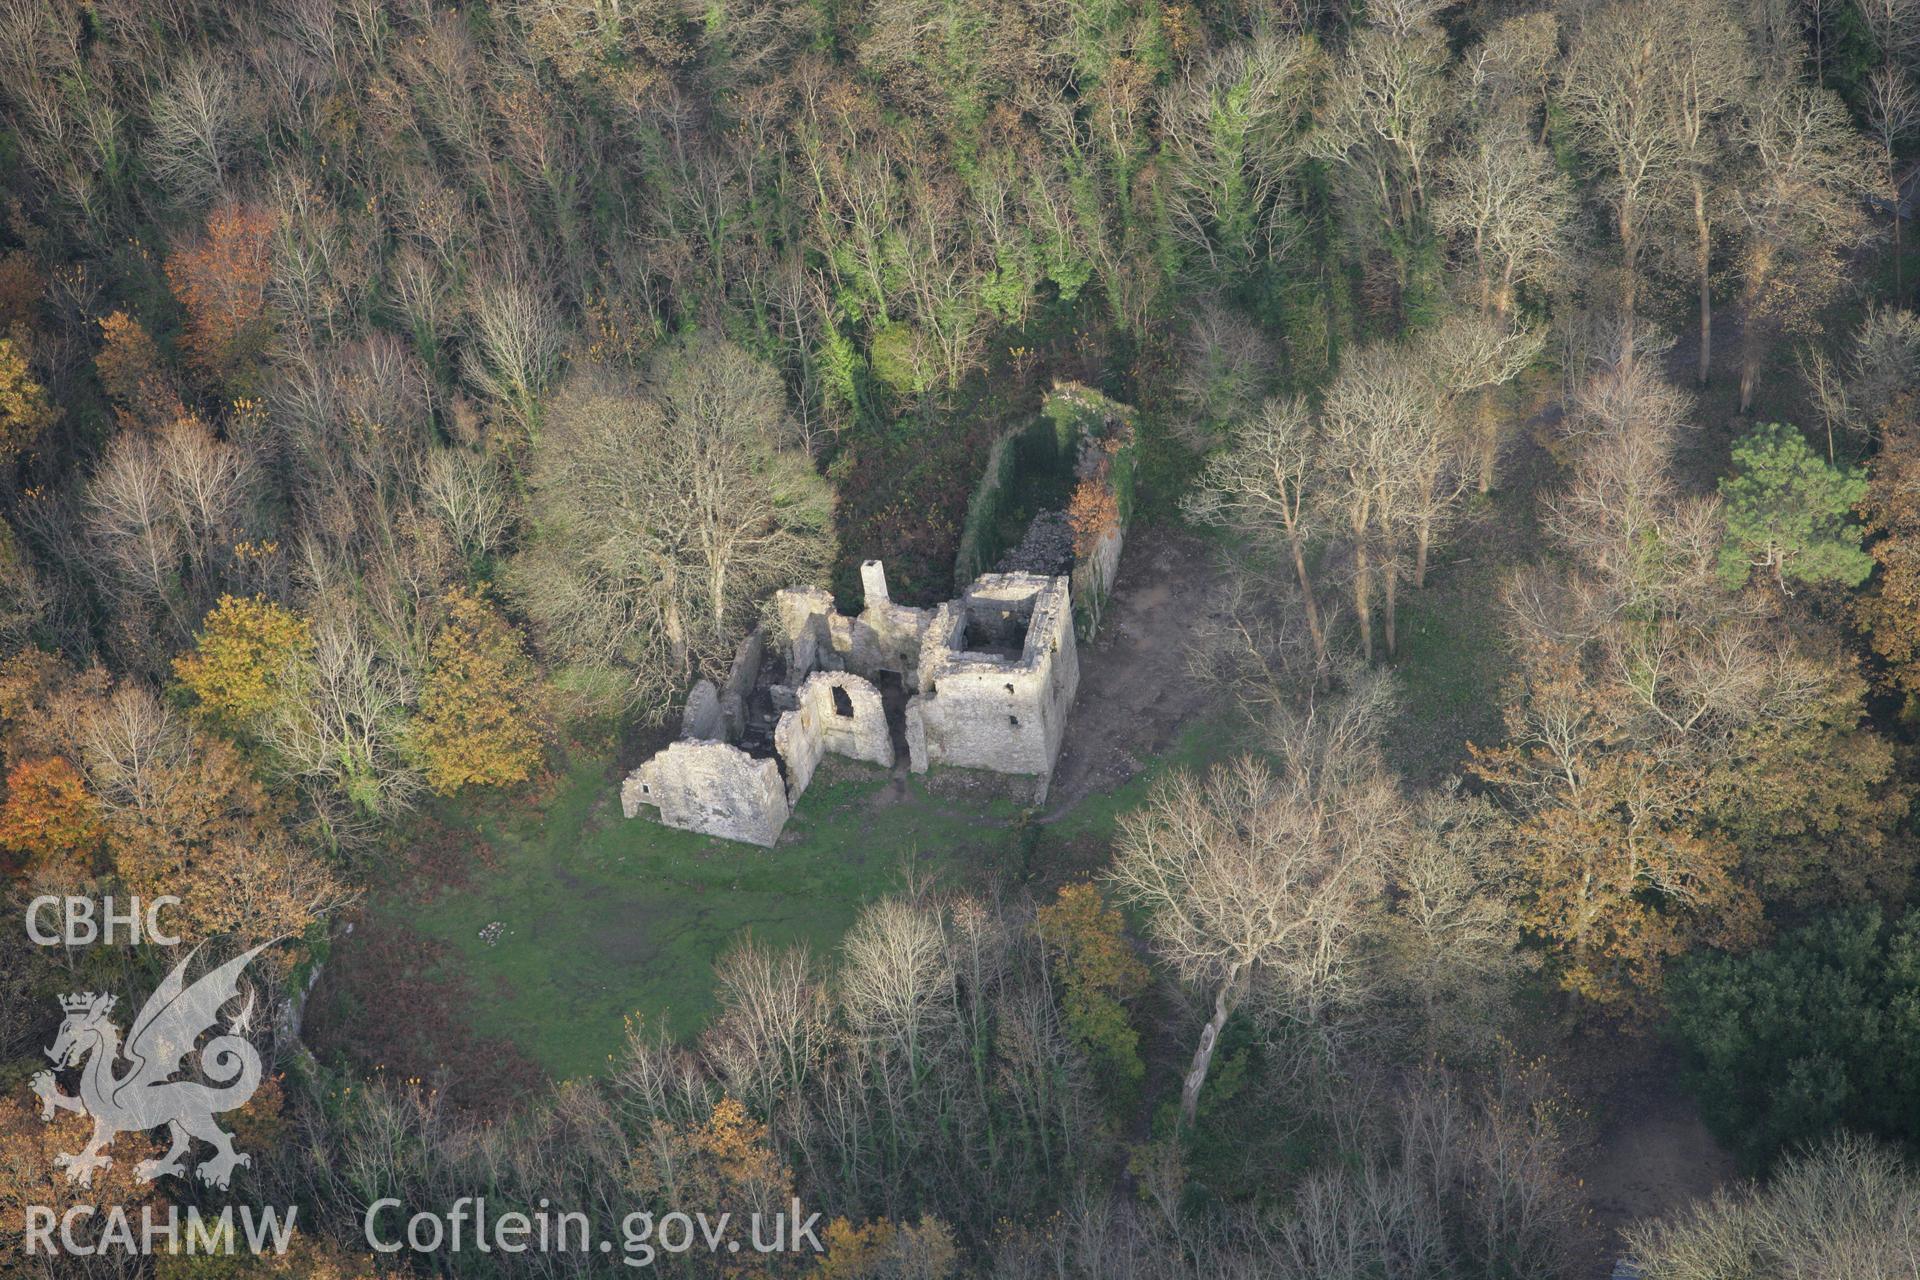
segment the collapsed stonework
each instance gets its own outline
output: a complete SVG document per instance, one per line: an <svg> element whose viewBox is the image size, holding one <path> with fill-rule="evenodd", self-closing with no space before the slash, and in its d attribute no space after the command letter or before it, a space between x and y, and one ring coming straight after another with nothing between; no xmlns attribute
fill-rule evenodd
<svg viewBox="0 0 1920 1280"><path fill-rule="evenodd" d="M957 599L927 610L891 602L881 561L863 563L864 610L853 618L838 612L828 591L806 586L779 591L774 605L787 646L771 655L758 629L740 646L724 689L702 679L688 696L680 739L630 773L621 788L623 811L630 819L651 804L664 824L763 845L773 844L824 756L834 754L891 768L902 748L914 773L940 764L1034 777L1043 800L1079 680L1069 579L1028 573L983 574Z"/></svg>

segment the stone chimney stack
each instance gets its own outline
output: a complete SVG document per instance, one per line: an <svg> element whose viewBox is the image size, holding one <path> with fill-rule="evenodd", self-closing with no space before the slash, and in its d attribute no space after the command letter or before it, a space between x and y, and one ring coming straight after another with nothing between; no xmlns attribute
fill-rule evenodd
<svg viewBox="0 0 1920 1280"><path fill-rule="evenodd" d="M872 609L890 603L885 573L882 561L875 559L861 562L861 575L864 593L864 609Z"/></svg>

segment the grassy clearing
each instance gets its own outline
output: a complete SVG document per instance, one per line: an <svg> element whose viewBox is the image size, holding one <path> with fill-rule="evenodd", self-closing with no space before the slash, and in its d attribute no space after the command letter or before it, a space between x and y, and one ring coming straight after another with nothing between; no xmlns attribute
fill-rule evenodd
<svg viewBox="0 0 1920 1280"><path fill-rule="evenodd" d="M916 874L965 875L1000 864L1012 841L1013 806L1004 802L958 806L928 795L918 778L897 785L881 770L835 761L814 781L778 848L764 850L621 817L608 759L584 755L569 761L552 796L536 809L496 804L446 807L435 817L474 840L488 866L465 886L421 904L386 899L375 908L450 946L481 998L469 1014L475 1032L512 1038L558 1078L599 1070L620 1042L626 1017L636 1014L681 1036L696 1032L712 1009L712 963L743 931L775 946L804 941L823 953L835 945L863 903L897 886L910 866ZM499 935L490 944L482 933L497 922Z"/></svg>
<svg viewBox="0 0 1920 1280"><path fill-rule="evenodd" d="M1501 741L1500 687L1508 666L1501 632L1496 580L1490 571L1475 572L1464 566L1402 604L1400 651L1393 665L1402 696L1401 711L1388 728L1386 745L1390 761L1408 778L1428 783L1453 771L1465 754L1468 741L1484 746Z"/></svg>
<svg viewBox="0 0 1920 1280"><path fill-rule="evenodd" d="M510 1038L559 1079L593 1073L618 1049L627 1017L636 1015L681 1037L695 1035L713 1010L713 962L744 932L775 946L804 941L820 955L832 952L864 903L900 887L909 874L960 886L1029 885L1039 893L1102 866L1118 814L1137 804L1155 777L1174 765L1200 766L1226 750L1220 727L1195 724L1149 769L1111 793L1089 796L1054 822L1036 823L1009 800L935 795L921 779L835 759L825 762L775 849L765 850L621 817L609 759L586 752L573 757L538 807L502 801L444 805L432 816L469 845L485 869L424 903L388 892L373 909L446 945L478 998L465 1016L476 1034Z"/></svg>

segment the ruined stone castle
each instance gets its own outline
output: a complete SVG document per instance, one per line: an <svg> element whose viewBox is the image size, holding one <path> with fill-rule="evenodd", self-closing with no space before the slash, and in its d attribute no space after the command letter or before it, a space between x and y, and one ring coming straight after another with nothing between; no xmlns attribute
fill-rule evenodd
<svg viewBox="0 0 1920 1280"><path fill-rule="evenodd" d="M852 618L836 611L830 593L813 587L779 591L776 606L785 652L756 630L739 648L723 687L702 679L688 696L680 738L633 771L621 786L622 809L630 819L650 805L664 824L770 847L828 753L892 768L902 751L914 773L945 765L1031 777L1035 797L1043 800L1079 680L1069 579L1021 572L982 574L958 598L926 610L891 602L881 561L863 563L864 611Z"/></svg>

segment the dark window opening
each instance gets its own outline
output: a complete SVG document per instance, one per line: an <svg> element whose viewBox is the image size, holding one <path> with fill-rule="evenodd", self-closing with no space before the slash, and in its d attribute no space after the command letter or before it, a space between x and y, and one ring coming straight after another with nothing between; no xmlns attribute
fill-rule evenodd
<svg viewBox="0 0 1920 1280"><path fill-rule="evenodd" d="M844 718L852 718L854 713L850 696L843 686L833 686L831 690L833 706L835 714Z"/></svg>

